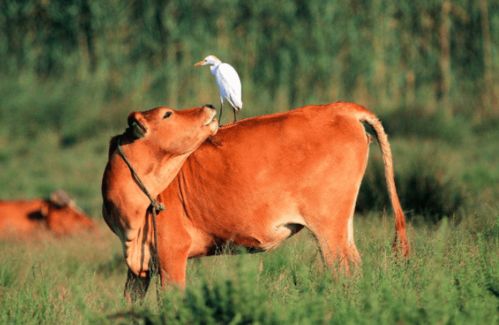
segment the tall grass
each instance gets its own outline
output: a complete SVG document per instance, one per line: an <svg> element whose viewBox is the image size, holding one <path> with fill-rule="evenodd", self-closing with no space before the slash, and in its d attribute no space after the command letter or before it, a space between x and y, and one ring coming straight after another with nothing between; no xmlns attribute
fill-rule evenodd
<svg viewBox="0 0 499 325"><path fill-rule="evenodd" d="M340 99L356 101L380 110L391 111L404 107L414 110L440 111L448 118L455 114L483 118L494 114L498 106L498 43L498 5L495 1L449 0L398 3L368 2L280 1L276 4L268 1L150 1L80 1L4 0L0 5L0 70L10 83L25 74L34 76L32 83L41 85L62 79L71 85L54 90L70 94L82 84L96 84L92 98L108 102L113 99L132 100L138 96L142 105L149 100L179 107L217 101L216 89L208 71L193 69L192 64L206 55L212 53L233 64L241 75L243 84L243 100L247 106L246 114L261 114L313 102L328 102ZM53 107L54 112L63 113L63 108ZM97 103L92 109L105 109Z"/></svg>
<svg viewBox="0 0 499 325"><path fill-rule="evenodd" d="M285 322L294 324L313 323L434 323L493 324L499 321L497 313L499 285L499 247L498 238L499 220L481 214L482 221L473 220L474 228L468 224L454 225L444 220L438 227L419 226L410 230L414 253L409 261L401 261L393 256L390 247L393 221L372 213L368 218L357 220L355 233L364 263L352 277L337 277L332 270L324 268L313 239L308 232L300 233L275 251L261 254L213 257L190 261L188 268L188 287L185 293L170 289L162 294L161 304L157 306L153 286L144 304L132 307L125 304L121 296L125 278L125 267L109 257L119 253L119 243L111 236L70 238L59 241L48 239L44 243L22 242L1 243L0 248L0 322L9 324L98 323L117 323L180 324L249 323L276 324Z"/></svg>

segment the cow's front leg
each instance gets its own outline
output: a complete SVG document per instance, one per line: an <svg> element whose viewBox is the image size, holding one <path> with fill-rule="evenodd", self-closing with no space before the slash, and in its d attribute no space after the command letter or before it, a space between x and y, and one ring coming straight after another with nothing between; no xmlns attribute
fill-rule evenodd
<svg viewBox="0 0 499 325"><path fill-rule="evenodd" d="M171 219L160 226L158 230L158 253L160 262L161 280L162 287L164 287L168 284L172 284L181 288L185 288L187 262L192 240L190 236L180 222L178 223Z"/></svg>
<svg viewBox="0 0 499 325"><path fill-rule="evenodd" d="M172 284L177 286L181 288L185 288L186 276L186 271L189 247L179 247L179 245L175 245L175 247L169 247L165 244L164 247L160 249L161 277L161 284L163 288L168 284Z"/></svg>

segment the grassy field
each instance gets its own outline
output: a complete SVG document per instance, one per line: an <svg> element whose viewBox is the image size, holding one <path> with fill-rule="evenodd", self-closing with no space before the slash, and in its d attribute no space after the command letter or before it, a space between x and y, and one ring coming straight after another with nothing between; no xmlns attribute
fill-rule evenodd
<svg viewBox="0 0 499 325"><path fill-rule="evenodd" d="M447 0L402 2L297 0L271 1L132 1L2 0L0 4L0 199L46 197L54 190L63 189L75 197L78 204L98 222L99 233L63 239L0 241L0 324L148 324L164 323L195 324L306 324L327 323L350 324L499 324L499 25L499 2L487 0ZM153 285L144 303L129 307L122 298L126 272L119 241L102 221L100 187L110 136L123 132L129 112L159 106L190 107L219 102L216 86L208 69L196 69L191 65L210 53L236 66L242 80L244 109L241 118L286 110L306 104L351 101L364 105L380 116L392 143L398 191L408 219L413 252L409 261L397 260L391 252L393 225L377 144L372 145L368 170L361 189L355 221L355 238L364 262L351 277L340 276L324 267L313 237L305 229L276 250L262 254L208 257L189 261L187 290L181 293L169 287L157 302Z"/></svg>
<svg viewBox="0 0 499 325"><path fill-rule="evenodd" d="M395 136L392 140L401 193L418 192L422 199L436 196L423 191L453 191L464 186L458 206L446 196L438 196L432 208L456 208L452 215L432 217L405 205L410 222L409 234L413 247L413 254L407 262L393 257L390 246L393 233L393 221L390 212L366 212L356 216L355 238L363 258L363 265L350 277L339 277L324 267L314 240L308 231L303 231L276 250L268 253L213 257L191 260L188 269L188 289L184 294L171 289L163 293L158 306L153 285L144 304L129 307L121 297L126 273L118 240L100 219L99 185L107 144L90 139L63 151L51 133L32 141L18 141L14 150L4 151L3 182L20 193L29 189L35 193L57 187L69 188L85 209L99 220L99 234L62 239L48 237L41 241L12 241L0 243L0 324L107 323L226 323L353 323L438 323L493 324L499 322L499 209L495 200L498 194L497 145L497 131L493 130L465 139L460 145ZM422 177L423 188L413 181L406 183L414 165L421 167L421 160L435 167L435 161L450 162L445 169L430 169L425 175L441 174L452 179L433 184L436 179ZM383 193L386 187L376 177L377 148L373 145L371 160L362 194L367 197L366 189ZM15 162L27 155L38 162L20 175ZM57 151L59 160L45 158ZM95 159L73 159L82 155L91 156Z"/></svg>
<svg viewBox="0 0 499 325"><path fill-rule="evenodd" d="M474 215L482 221L470 220L457 226L446 220L436 227L410 227L413 255L409 261L400 261L393 257L389 244L392 233L392 221L389 217L373 214L357 219L356 238L363 257L363 265L351 278L337 277L324 268L315 244L309 233L301 233L274 252L264 254L214 257L190 261L188 271L188 289L184 294L171 290L164 293L158 307L153 286L144 305L132 307L126 305L121 297L126 271L122 261L117 240L102 225L102 235L97 237L86 236L61 240L48 239L44 242L0 243L0 324L30 324L127 323L142 322L191 324L196 323L252 323L275 324L284 322L300 324L313 323L411 323L494 324L498 323L499 267L499 221L488 217L492 211Z"/></svg>

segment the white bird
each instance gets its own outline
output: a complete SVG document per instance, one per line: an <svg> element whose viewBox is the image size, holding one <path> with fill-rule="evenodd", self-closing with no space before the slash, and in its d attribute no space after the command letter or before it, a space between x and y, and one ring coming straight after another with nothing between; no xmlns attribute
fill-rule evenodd
<svg viewBox="0 0 499 325"><path fill-rule="evenodd" d="M232 106L234 114L234 118L233 122L237 121L236 112L242 109L243 105L241 97L241 82L238 74L234 68L228 63L224 63L214 55L210 55L195 64L195 66L199 66L210 65L210 70L213 76L214 75L219 89L221 106L220 107L219 121L221 121L224 99Z"/></svg>

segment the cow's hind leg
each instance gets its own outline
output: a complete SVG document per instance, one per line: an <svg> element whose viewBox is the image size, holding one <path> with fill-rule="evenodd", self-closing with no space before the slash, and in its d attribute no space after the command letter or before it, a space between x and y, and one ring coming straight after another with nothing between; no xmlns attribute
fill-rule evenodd
<svg viewBox="0 0 499 325"><path fill-rule="evenodd" d="M128 270L127 278L124 291L124 295L127 302L132 303L143 300L147 292L150 282L150 276L142 277L136 275L130 270Z"/></svg>
<svg viewBox="0 0 499 325"><path fill-rule="evenodd" d="M353 231L353 215L356 197L352 199L348 199L340 201L341 204L335 204L331 209L331 214L327 215L317 216L313 218L307 218L308 226L317 239L325 262L328 267L332 267L339 266L341 270L349 274L351 270L351 266L355 266L361 263L361 259L354 242Z"/></svg>

